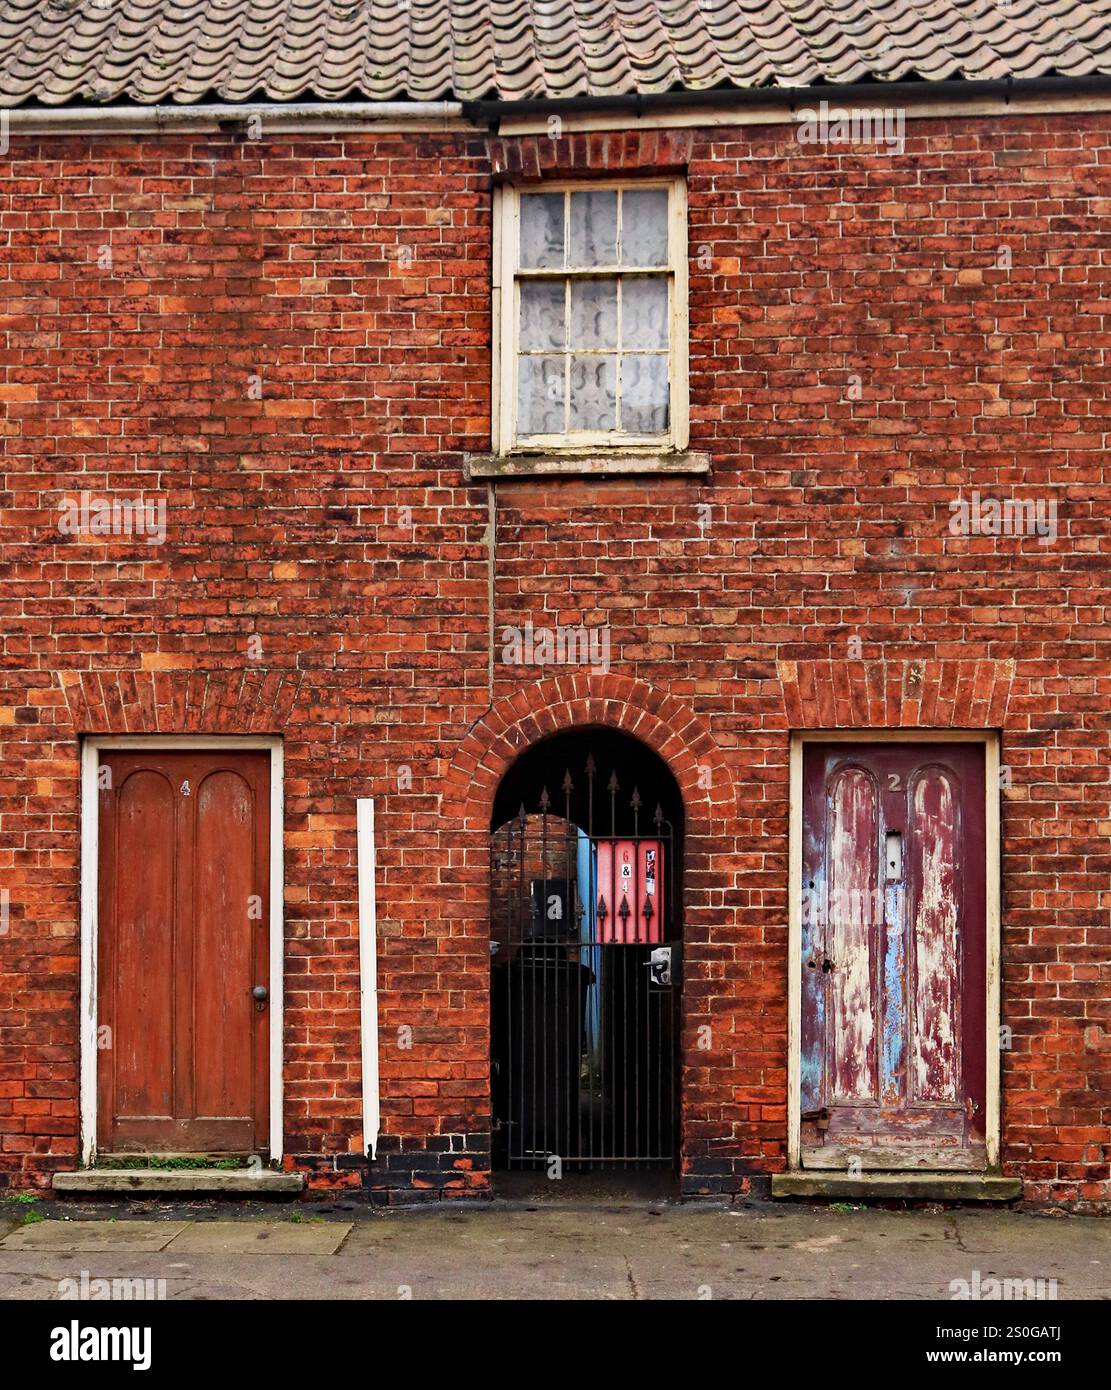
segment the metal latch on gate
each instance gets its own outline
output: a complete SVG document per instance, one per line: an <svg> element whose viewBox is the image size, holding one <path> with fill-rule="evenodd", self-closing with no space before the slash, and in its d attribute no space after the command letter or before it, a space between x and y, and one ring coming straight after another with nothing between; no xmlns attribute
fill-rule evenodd
<svg viewBox="0 0 1111 1390"><path fill-rule="evenodd" d="M650 983L659 986L669 986L674 983L678 965L678 946L660 946L651 949L649 960L643 963L650 973Z"/></svg>
<svg viewBox="0 0 1111 1390"><path fill-rule="evenodd" d="M828 1109L824 1107L820 1109L801 1113L800 1117L801 1121L814 1123L819 1132L823 1133L828 1130L830 1119Z"/></svg>

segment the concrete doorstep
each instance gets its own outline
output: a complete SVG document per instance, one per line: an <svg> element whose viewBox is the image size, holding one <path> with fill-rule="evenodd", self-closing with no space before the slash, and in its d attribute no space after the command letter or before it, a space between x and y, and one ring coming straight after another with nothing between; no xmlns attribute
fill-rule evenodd
<svg viewBox="0 0 1111 1390"><path fill-rule="evenodd" d="M1023 1196L1021 1179L981 1173L863 1173L855 1177L846 1173L814 1171L804 1172L793 1171L772 1175L771 1191L773 1197L822 1198L845 1200L875 1200L881 1198L946 1201L1011 1202Z"/></svg>
<svg viewBox="0 0 1111 1390"><path fill-rule="evenodd" d="M261 1169L227 1169L95 1168L66 1173L55 1173L52 1184L55 1191L67 1194L128 1194L141 1193L178 1194L182 1193L253 1196L265 1194L298 1195L303 1187L303 1175Z"/></svg>

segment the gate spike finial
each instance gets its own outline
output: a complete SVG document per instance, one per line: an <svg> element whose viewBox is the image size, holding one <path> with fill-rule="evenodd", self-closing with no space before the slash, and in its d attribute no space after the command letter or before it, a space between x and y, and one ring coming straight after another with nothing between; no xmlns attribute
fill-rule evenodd
<svg viewBox="0 0 1111 1390"><path fill-rule="evenodd" d="M638 788L635 787L630 802L631 809L638 812L642 804Z"/></svg>
<svg viewBox="0 0 1111 1390"><path fill-rule="evenodd" d="M573 790L573 781L568 767L565 771L564 778L562 784L562 789L566 794L570 794Z"/></svg>
<svg viewBox="0 0 1111 1390"><path fill-rule="evenodd" d="M523 824L526 822L527 818L526 810L523 801L519 805L518 820Z"/></svg>
<svg viewBox="0 0 1111 1390"><path fill-rule="evenodd" d="M616 771L613 771L607 785L607 789L613 796L619 789L619 783L617 778Z"/></svg>
<svg viewBox="0 0 1111 1390"><path fill-rule="evenodd" d="M658 801L657 803L653 819L658 830L662 827L664 816L663 818L662 806Z"/></svg>
<svg viewBox="0 0 1111 1390"><path fill-rule="evenodd" d="M540 809L546 813L550 806L550 798L545 785L542 789L539 801Z"/></svg>
<svg viewBox="0 0 1111 1390"><path fill-rule="evenodd" d="M593 777L596 770L596 766L592 754L588 754L584 769L588 777Z"/></svg>

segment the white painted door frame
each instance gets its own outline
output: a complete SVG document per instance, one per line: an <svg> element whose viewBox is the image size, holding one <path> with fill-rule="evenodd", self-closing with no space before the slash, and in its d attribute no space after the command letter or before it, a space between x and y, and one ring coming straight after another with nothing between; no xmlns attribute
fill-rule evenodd
<svg viewBox="0 0 1111 1390"><path fill-rule="evenodd" d="M270 880L269 1143L270 1159L281 1159L283 1147L284 880L283 859L284 755L281 737L198 735L92 735L84 737L81 748L82 782L81 794L80 1015L80 1145L83 1164L93 1164L97 1152L97 970L99 843L98 768L101 751L151 750L260 750L270 752Z"/></svg>
<svg viewBox="0 0 1111 1390"><path fill-rule="evenodd" d="M986 955L986 995L985 1040L986 1049L985 1156L989 1172L998 1169L1000 1144L1000 1032L1001 1016L1000 961L1001 918L1000 907L1000 740L995 731L895 729L879 730L865 728L833 731L792 732L790 747L790 799L788 915L788 1169L801 1170L801 984L803 821L803 751L806 744L839 742L866 743L894 742L913 743L981 742L985 747Z"/></svg>

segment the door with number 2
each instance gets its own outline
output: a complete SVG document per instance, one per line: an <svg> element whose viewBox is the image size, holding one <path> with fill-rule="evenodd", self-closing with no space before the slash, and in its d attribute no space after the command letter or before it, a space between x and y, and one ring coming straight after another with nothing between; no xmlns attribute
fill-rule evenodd
<svg viewBox="0 0 1111 1390"><path fill-rule="evenodd" d="M970 1169L985 1165L986 964L985 754L982 742L891 743L807 743L803 760L803 900L801 942L801 1160L805 1167L899 1169Z"/></svg>
<svg viewBox="0 0 1111 1390"><path fill-rule="evenodd" d="M97 1000L98 1012L98 1148L103 1152L251 1152L267 1144L268 1110L270 753L264 751L168 750L101 751L98 776L99 826Z"/></svg>

